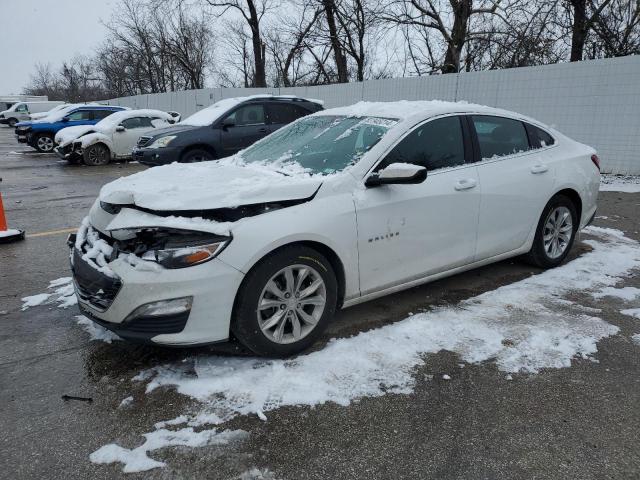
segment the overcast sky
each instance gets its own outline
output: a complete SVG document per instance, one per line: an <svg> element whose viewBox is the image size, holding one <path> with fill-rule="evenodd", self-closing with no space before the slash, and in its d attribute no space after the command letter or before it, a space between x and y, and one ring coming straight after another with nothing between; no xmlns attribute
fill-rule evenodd
<svg viewBox="0 0 640 480"><path fill-rule="evenodd" d="M118 0L0 0L1 31L0 36L0 94L21 93L28 81L36 63L50 63L56 68L62 61L70 58L77 54L92 54L95 48L105 37L105 28L100 24L100 19L108 20Z"/></svg>

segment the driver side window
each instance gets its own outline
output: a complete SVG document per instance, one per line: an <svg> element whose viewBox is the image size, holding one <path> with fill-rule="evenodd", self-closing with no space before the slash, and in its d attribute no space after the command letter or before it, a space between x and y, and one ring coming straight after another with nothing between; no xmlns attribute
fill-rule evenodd
<svg viewBox="0 0 640 480"><path fill-rule="evenodd" d="M21 104L16 108L16 112L26 112L28 111L28 107L27 104Z"/></svg>
<svg viewBox="0 0 640 480"><path fill-rule="evenodd" d="M80 111L76 111L68 115L67 117L70 121L91 120L92 118L91 112L87 110L82 110Z"/></svg>
<svg viewBox="0 0 640 480"><path fill-rule="evenodd" d="M377 166L376 172L393 163L408 163L425 167L429 171L465 164L464 143L460 116L452 116L432 120L422 125L412 132L397 144L381 163Z"/></svg>
<svg viewBox="0 0 640 480"><path fill-rule="evenodd" d="M241 107L226 118L234 120L236 126L259 125L265 123L265 117L264 106L259 104L253 104Z"/></svg>
<svg viewBox="0 0 640 480"><path fill-rule="evenodd" d="M153 126L149 117L135 117L124 120L121 124L124 128L128 130L130 129L143 128L147 127L152 128Z"/></svg>

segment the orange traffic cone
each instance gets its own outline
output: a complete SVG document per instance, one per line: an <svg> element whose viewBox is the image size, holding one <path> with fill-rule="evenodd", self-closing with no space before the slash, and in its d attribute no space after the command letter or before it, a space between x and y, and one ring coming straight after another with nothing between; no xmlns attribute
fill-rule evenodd
<svg viewBox="0 0 640 480"><path fill-rule="evenodd" d="M2 199L2 195L0 191L0 243L7 243L24 239L25 233L23 230L13 229L8 229Z"/></svg>

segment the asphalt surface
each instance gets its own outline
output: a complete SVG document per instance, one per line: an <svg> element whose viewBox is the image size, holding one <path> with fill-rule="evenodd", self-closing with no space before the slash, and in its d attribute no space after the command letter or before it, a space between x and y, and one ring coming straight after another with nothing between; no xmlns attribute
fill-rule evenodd
<svg viewBox="0 0 640 480"><path fill-rule="evenodd" d="M417 386L412 394L366 398L347 407L330 404L314 407L286 407L270 412L266 423L255 417L237 417L224 427L245 430L250 434L226 447L170 448L152 453L153 457L167 462L167 467L140 474L122 474L121 465L94 465L87 456L101 446L115 441L126 447L138 446L157 421L171 419L195 404L168 387L146 395L142 386L128 381L141 370L171 360L181 360L195 351L156 348L129 344L93 342L72 319L78 310L41 306L20 312L22 296L45 292L50 280L69 275L65 233L81 222L102 184L144 168L135 164L116 164L101 168L68 165L52 155L40 155L15 142L10 128L0 128L0 185L10 226L27 230L27 240L0 248L0 479L63 478L67 480L93 478L254 478L245 472L258 468L264 478L295 479L640 479L640 349L627 339L635 327L633 319L619 314L620 304L612 297L596 301L606 321L621 327L621 333L598 343L597 362L575 360L571 368L544 371L536 375L515 375L511 382L490 361L479 365L462 364L456 355L445 351L427 357L426 364L416 370ZM513 259L342 311L315 348L320 348L330 338L348 336L393 322L430 306L454 303L529 276L537 270ZM640 239L640 194L602 193L599 202L599 225L619 228L632 238ZM224 354L237 350L234 345L199 350ZM136 400L131 408L117 409L121 400L131 394ZM64 394L92 398L92 402L61 399ZM572 258L588 248L583 243L574 247ZM640 278L631 276L625 284L640 287ZM582 304L596 306L593 299L581 299ZM447 372L453 380L440 379Z"/></svg>

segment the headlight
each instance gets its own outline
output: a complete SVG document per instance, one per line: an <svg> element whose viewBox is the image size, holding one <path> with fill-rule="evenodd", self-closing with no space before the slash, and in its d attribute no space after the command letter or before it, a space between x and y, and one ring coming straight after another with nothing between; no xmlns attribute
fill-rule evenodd
<svg viewBox="0 0 640 480"><path fill-rule="evenodd" d="M159 138L146 148L155 149L159 148L163 148L169 145L176 137L177 136L171 135L167 136L164 136Z"/></svg>
<svg viewBox="0 0 640 480"><path fill-rule="evenodd" d="M185 234L170 237L161 248L155 248L147 251L142 255L142 259L156 262L166 268L171 269L183 268L200 264L208 261L216 257L228 244L231 240L231 237L213 235L195 232L185 232Z"/></svg>

